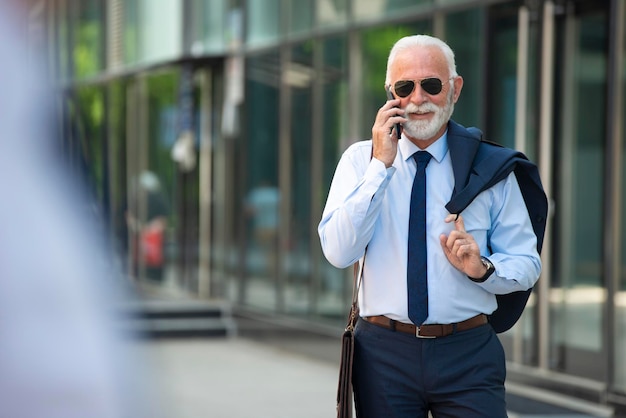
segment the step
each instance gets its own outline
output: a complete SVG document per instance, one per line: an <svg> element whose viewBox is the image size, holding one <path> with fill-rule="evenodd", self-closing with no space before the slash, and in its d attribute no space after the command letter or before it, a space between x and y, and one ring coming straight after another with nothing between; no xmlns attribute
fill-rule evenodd
<svg viewBox="0 0 626 418"><path fill-rule="evenodd" d="M237 331L236 323L233 318L229 303L218 301L179 300L138 300L122 308L122 328L125 332L147 338L162 337L226 337L235 335Z"/></svg>

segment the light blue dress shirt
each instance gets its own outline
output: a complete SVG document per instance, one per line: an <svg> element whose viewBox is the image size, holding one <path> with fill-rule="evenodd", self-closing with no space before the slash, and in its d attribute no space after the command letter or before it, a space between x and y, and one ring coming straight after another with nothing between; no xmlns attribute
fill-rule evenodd
<svg viewBox="0 0 626 418"><path fill-rule="evenodd" d="M387 169L381 161L371 157L372 140L362 141L350 146L343 154L336 169L318 231L325 256L335 267L346 268L362 257L367 246L359 304L361 316L383 315L409 324L407 302L407 246L410 197L416 166L412 156L419 148L403 136L398 143L398 151L393 165ZM439 235L451 233L455 224L443 222L448 214L445 206L452 195L454 180L446 133L426 149L433 157L427 167L427 235L429 314L425 324L443 324L459 322L481 313L491 314L497 306L495 295L530 289L538 279L541 268L540 257L536 250L537 241L514 173L482 193L462 212L466 231L472 234L479 246L482 255L489 257L497 270L483 283L475 283L449 263L441 247Z"/></svg>

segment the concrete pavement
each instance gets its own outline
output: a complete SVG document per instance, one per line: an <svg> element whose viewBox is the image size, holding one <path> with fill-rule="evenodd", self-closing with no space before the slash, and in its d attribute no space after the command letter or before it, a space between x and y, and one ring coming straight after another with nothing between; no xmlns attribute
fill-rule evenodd
<svg viewBox="0 0 626 418"><path fill-rule="evenodd" d="M153 389L166 417L182 418L326 418L334 416L337 374L335 365L244 338L232 338L140 340L133 343L149 363Z"/></svg>
<svg viewBox="0 0 626 418"><path fill-rule="evenodd" d="M269 342L239 336L222 338L192 338L135 340L131 343L150 369L148 374L154 394L152 398L153 408L157 402L164 418L327 418L335 415L335 400L338 371L336 362L326 360L321 356L307 354ZM594 415L565 408L557 403L550 403L548 397L541 400L526 398L517 394L509 393L510 418L588 418L608 415Z"/></svg>

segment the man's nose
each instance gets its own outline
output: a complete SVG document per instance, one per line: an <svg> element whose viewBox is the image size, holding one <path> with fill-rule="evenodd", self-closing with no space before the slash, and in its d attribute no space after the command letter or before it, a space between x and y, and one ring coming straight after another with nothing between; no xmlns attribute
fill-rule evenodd
<svg viewBox="0 0 626 418"><path fill-rule="evenodd" d="M419 83L416 83L416 85L411 94L409 97L410 101L418 105L427 102L430 98L430 96L425 91Z"/></svg>

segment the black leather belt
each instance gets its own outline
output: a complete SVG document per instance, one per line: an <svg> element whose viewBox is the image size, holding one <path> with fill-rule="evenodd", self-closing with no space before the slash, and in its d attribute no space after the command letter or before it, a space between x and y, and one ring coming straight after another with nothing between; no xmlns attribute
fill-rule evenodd
<svg viewBox="0 0 626 418"><path fill-rule="evenodd" d="M486 314L480 314L461 322L450 324L428 324L418 327L412 324L408 324L391 319L385 316L377 316L363 317L364 320L378 326L397 331L413 335L419 338L435 338L448 336L456 332L465 331L489 323Z"/></svg>

